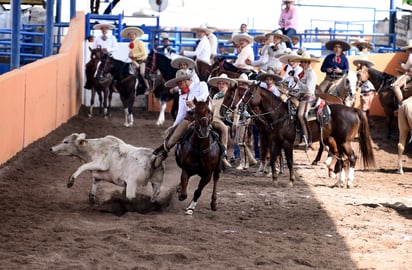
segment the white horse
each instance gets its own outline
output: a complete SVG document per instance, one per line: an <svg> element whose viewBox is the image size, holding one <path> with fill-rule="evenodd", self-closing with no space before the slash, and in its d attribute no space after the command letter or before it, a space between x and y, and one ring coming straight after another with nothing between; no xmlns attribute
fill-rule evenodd
<svg viewBox="0 0 412 270"><path fill-rule="evenodd" d="M398 146L397 144L398 152L398 171L401 175L405 172L403 172L402 161L402 155L404 151L406 145L406 141L408 137L408 133L411 137L408 143L410 143L412 139L412 97L409 97L409 98L403 101L403 105L399 108L398 113L398 119L399 137Z"/></svg>

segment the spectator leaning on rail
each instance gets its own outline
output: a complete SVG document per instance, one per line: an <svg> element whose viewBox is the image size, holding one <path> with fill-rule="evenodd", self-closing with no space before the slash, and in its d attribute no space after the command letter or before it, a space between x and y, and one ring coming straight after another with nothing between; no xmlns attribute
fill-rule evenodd
<svg viewBox="0 0 412 270"><path fill-rule="evenodd" d="M197 62L198 61L201 61L210 65L211 64L210 60L211 56L211 48L209 40L207 36L211 31L211 30L206 27L202 26L194 28L191 29L192 32L196 32L196 36L200 39L194 51L181 50L180 54L191 58L195 58Z"/></svg>
<svg viewBox="0 0 412 270"><path fill-rule="evenodd" d="M210 86L218 88L219 92L214 95L212 99L212 105L213 119L211 124L214 130L218 132L220 136L221 142L224 148L224 154L222 160L224 167L228 168L232 166L227 159L227 155L228 135L228 130L229 132L228 126L225 125L222 120L223 116L221 116L220 111L224 98L224 96L229 87L235 87L236 81L232 79L228 78L228 76L224 73L219 76L210 78L208 82Z"/></svg>
<svg viewBox="0 0 412 270"><path fill-rule="evenodd" d="M408 58L406 62L405 63L401 63L401 66L403 74L399 76L395 82L392 85L394 93L398 101L400 106L402 105L403 97L402 90L401 92L401 87L405 87L406 84L411 80L412 70L412 40L409 40L407 46L403 47L401 47L401 50L404 50L408 52Z"/></svg>
<svg viewBox="0 0 412 270"><path fill-rule="evenodd" d="M173 126L168 130L170 131L163 143L152 152L156 156L155 167L159 166L164 159L167 158L168 153L187 131L191 122L193 121L193 110L195 106L193 102L194 98L198 101L206 101L209 97L209 92L207 84L202 81L196 83L191 80L192 74L188 75L185 70L177 70L175 78L170 80L165 83L165 87L174 88L172 87L178 86L180 90L178 113Z"/></svg>
<svg viewBox="0 0 412 270"><path fill-rule="evenodd" d="M371 51L373 47L372 43L362 38L361 38L356 41L350 44L358 49L358 51L357 55L366 55L370 54Z"/></svg>
<svg viewBox="0 0 412 270"><path fill-rule="evenodd" d="M323 93L328 93L328 91L331 87L340 83L343 76L347 74L349 70L349 63L347 58L343 52L349 50L351 46L345 41L341 40L330 40L324 45L328 49L334 52L326 56L322 64L321 68L321 72L326 73L325 79L319 84L319 90Z"/></svg>
<svg viewBox="0 0 412 270"><path fill-rule="evenodd" d="M284 0L283 3L285 6L281 11L280 17L278 23L283 34L288 36L290 38L295 35L296 35L298 16L296 8L294 6L294 0ZM288 48L292 48L291 42L289 40L285 43Z"/></svg>
<svg viewBox="0 0 412 270"><path fill-rule="evenodd" d="M131 75L137 75L138 71L141 76L146 86L146 94L148 93L149 85L147 80L145 77L145 70L146 66L145 61L147 57L147 52L144 44L141 40L137 39L144 34L143 30L137 27L127 27L121 31L121 36L126 39L130 39L129 48L129 55L128 55L132 62L129 70Z"/></svg>

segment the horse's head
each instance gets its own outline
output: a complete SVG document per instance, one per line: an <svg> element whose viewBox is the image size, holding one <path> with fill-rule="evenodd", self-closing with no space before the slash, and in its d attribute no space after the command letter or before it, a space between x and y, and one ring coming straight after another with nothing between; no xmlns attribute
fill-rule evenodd
<svg viewBox="0 0 412 270"><path fill-rule="evenodd" d="M195 106L194 111L194 123L195 131L199 138L205 138L209 136L210 128L210 124L212 120L213 115L209 106L209 99L206 101L198 101L194 98L193 102Z"/></svg>

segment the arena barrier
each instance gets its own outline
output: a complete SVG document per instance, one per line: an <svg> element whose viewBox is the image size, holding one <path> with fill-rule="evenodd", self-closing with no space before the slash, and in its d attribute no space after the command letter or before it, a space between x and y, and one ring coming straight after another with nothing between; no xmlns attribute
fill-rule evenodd
<svg viewBox="0 0 412 270"><path fill-rule="evenodd" d="M0 137L2 144L0 151L0 165L7 161L30 144L48 134L77 114L81 105L83 68L82 63L85 17L84 12L77 12L76 16L71 20L69 30L65 36L58 54L34 62L6 73L0 76L1 94L3 95L0 101L0 124L1 128Z"/></svg>

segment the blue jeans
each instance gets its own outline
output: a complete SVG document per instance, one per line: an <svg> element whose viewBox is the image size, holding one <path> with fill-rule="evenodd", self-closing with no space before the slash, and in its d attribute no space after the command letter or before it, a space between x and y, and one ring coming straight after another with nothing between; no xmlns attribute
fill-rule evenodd
<svg viewBox="0 0 412 270"><path fill-rule="evenodd" d="M284 28L280 28L280 29L284 35L288 36L290 38L295 35L296 35L296 30L294 28L290 28L286 30ZM285 42L287 47L288 48L292 48L292 45L290 41Z"/></svg>
<svg viewBox="0 0 412 270"><path fill-rule="evenodd" d="M234 157L236 158L240 158L240 149L238 145L236 144L234 144L233 147L234 153Z"/></svg>

